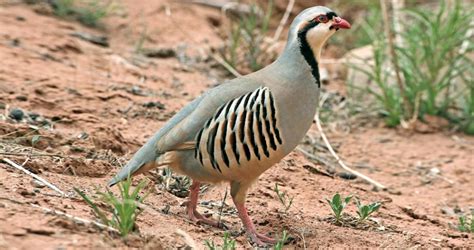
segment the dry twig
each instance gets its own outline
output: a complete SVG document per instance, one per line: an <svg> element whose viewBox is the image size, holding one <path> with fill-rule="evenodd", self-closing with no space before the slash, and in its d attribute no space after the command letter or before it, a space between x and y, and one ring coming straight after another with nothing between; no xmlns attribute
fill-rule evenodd
<svg viewBox="0 0 474 250"><path fill-rule="evenodd" d="M232 74L236 77L241 77L242 75L235 69L223 59L218 55L211 53L212 58L220 64L225 68Z"/></svg>
<svg viewBox="0 0 474 250"><path fill-rule="evenodd" d="M276 30L273 38L273 42L276 42L280 37L283 30L283 28L287 22L291 12L294 6L295 0L289 0L289 1L284 14Z"/></svg>
<svg viewBox="0 0 474 250"><path fill-rule="evenodd" d="M380 183L366 176L361 173L346 166L344 163L335 152L329 142L326 136L323 131L319 117L319 111L318 111L315 117L317 126L322 138L330 152L337 161L340 166L345 170L359 177L372 184L376 187L383 190L386 190L386 187Z"/></svg>
<svg viewBox="0 0 474 250"><path fill-rule="evenodd" d="M13 167L19 170L20 170L28 175L41 182L50 188L59 193L63 196L67 196L66 193L65 193L58 188L41 177L29 171L21 166L10 160L6 158L3 158L3 161L7 163Z"/></svg>
<svg viewBox="0 0 474 250"><path fill-rule="evenodd" d="M384 30L387 37L387 42L392 64L394 68L395 73L398 86L401 94L403 98L403 103L405 111L408 115L412 111L407 97L405 92L405 88L401 77L397 54L396 55L395 48L395 42L392 35L391 27L391 22L389 16L387 4L387 0L380 0L381 10L382 8L382 14L384 25ZM407 117L402 117L403 120Z"/></svg>

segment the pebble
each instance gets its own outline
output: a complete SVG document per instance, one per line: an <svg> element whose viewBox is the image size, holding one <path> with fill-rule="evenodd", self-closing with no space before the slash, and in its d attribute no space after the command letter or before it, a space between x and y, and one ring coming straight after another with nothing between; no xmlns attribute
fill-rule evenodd
<svg viewBox="0 0 474 250"><path fill-rule="evenodd" d="M353 174L346 172L341 172L336 175L339 176L341 178L349 180L352 180L357 178L357 176Z"/></svg>
<svg viewBox="0 0 474 250"><path fill-rule="evenodd" d="M146 96L146 95L142 89L138 86L134 85L134 87L133 85L130 91L133 94L139 96Z"/></svg>
<svg viewBox="0 0 474 250"><path fill-rule="evenodd" d="M85 140L86 139L89 137L89 134L83 131L76 137L79 139Z"/></svg>
<svg viewBox="0 0 474 250"><path fill-rule="evenodd" d="M44 188L45 186L45 184L37 180L33 180L30 182L33 187L38 188Z"/></svg>
<svg viewBox="0 0 474 250"><path fill-rule="evenodd" d="M19 95L15 97L16 100L23 101L27 101L28 99L28 97L24 95Z"/></svg>
<svg viewBox="0 0 474 250"><path fill-rule="evenodd" d="M9 117L15 120L20 121L22 120L24 116L24 112L21 109L15 108L11 110L9 114Z"/></svg>
<svg viewBox="0 0 474 250"><path fill-rule="evenodd" d="M145 56L149 57L162 58L167 58L174 57L177 55L176 51L172 48L145 48L141 51Z"/></svg>
<svg viewBox="0 0 474 250"><path fill-rule="evenodd" d="M165 109L165 105L162 103L158 101L155 102L151 101L149 102L147 102L143 104L144 107L149 108L153 108L155 107L161 110L164 110Z"/></svg>
<svg viewBox="0 0 474 250"><path fill-rule="evenodd" d="M33 120L35 120L39 118L41 116L37 113L32 112L28 113L28 116Z"/></svg>
<svg viewBox="0 0 474 250"><path fill-rule="evenodd" d="M21 195L27 197L35 196L36 194L33 192L27 190L23 188L19 188L17 192Z"/></svg>

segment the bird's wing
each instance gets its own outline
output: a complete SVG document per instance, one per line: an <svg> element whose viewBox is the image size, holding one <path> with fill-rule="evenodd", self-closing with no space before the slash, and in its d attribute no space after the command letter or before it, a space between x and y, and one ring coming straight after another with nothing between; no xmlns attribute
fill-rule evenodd
<svg viewBox="0 0 474 250"><path fill-rule="evenodd" d="M136 172L147 163L153 162L163 153L181 148L182 144L194 140L197 134L207 120L212 117L218 108L229 101L237 97L252 91L259 87L258 83L248 78L238 78L222 84L208 91L186 106L172 118L134 154L132 158L107 185L111 186L115 184Z"/></svg>
<svg viewBox="0 0 474 250"><path fill-rule="evenodd" d="M255 90L247 93L231 100L221 106L210 119L209 118L196 137L195 142L194 154L203 166L210 166L214 169L222 173L226 170L235 166L242 166L242 163L261 161L269 159L277 149L278 145L282 144L282 140L277 120L277 111L272 93L268 87L260 87ZM220 168L226 165L226 169Z"/></svg>

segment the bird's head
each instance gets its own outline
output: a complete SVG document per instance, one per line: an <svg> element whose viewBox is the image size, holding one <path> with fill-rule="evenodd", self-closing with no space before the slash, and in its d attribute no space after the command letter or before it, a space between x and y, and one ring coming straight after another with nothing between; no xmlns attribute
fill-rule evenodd
<svg viewBox="0 0 474 250"><path fill-rule="evenodd" d="M307 9L300 13L294 20L290 28L289 43L296 43L302 46L309 46L314 56L319 59L320 52L322 47L329 37L335 33L338 29L350 29L351 26L349 22L339 16L329 8L321 6L316 6Z"/></svg>

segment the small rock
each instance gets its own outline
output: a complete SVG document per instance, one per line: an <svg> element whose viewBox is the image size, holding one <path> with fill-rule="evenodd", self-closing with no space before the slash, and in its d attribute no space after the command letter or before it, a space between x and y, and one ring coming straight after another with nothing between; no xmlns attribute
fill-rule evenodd
<svg viewBox="0 0 474 250"><path fill-rule="evenodd" d="M29 114L28 112L28 116L33 120L37 120L40 116L38 113L30 112Z"/></svg>
<svg viewBox="0 0 474 250"><path fill-rule="evenodd" d="M23 196L28 197L34 196L37 195L33 192L27 190L23 188L19 188L21 189L18 189L18 193Z"/></svg>
<svg viewBox="0 0 474 250"><path fill-rule="evenodd" d="M45 186L45 184L37 180L33 180L30 182L33 187L38 188L44 188Z"/></svg>
<svg viewBox="0 0 474 250"><path fill-rule="evenodd" d="M26 19L22 16L16 16L16 20L19 21L25 21Z"/></svg>
<svg viewBox="0 0 474 250"><path fill-rule="evenodd" d="M15 120L20 121L22 120L24 116L24 112L21 109L15 108L11 110L9 114L9 117Z"/></svg>
<svg viewBox="0 0 474 250"><path fill-rule="evenodd" d="M138 86L134 85L131 89L130 92L135 95L140 96L146 96L145 92Z"/></svg>
<svg viewBox="0 0 474 250"><path fill-rule="evenodd" d="M17 38L13 39L10 41L10 46L15 47L21 46L20 45L21 43L19 39Z"/></svg>
<svg viewBox="0 0 474 250"><path fill-rule="evenodd" d="M16 100L23 101L27 101L28 99L28 97L23 95L19 95L15 97Z"/></svg>
<svg viewBox="0 0 474 250"><path fill-rule="evenodd" d="M170 48L145 48L141 50L142 54L148 57L159 58L167 58L174 57L176 56L176 52L174 49Z"/></svg>
<svg viewBox="0 0 474 250"><path fill-rule="evenodd" d="M158 101L155 102L151 101L149 102L147 102L143 104L143 107L149 108L153 108L155 107L161 110L164 110L165 109L165 105L162 103Z"/></svg>
<svg viewBox="0 0 474 250"><path fill-rule="evenodd" d="M87 150L83 147L75 146L71 146L70 148L70 152L77 153L87 152L85 151Z"/></svg>
<svg viewBox="0 0 474 250"><path fill-rule="evenodd" d="M84 132L82 132L76 137L79 139L85 140L86 139L89 137L89 134L83 131Z"/></svg>
<svg viewBox="0 0 474 250"><path fill-rule="evenodd" d="M345 172L339 172L341 173L337 173L337 177L338 176L341 178L349 180L353 180L357 178L357 176L351 173Z"/></svg>
<svg viewBox="0 0 474 250"><path fill-rule="evenodd" d="M0 109L5 109L6 105L5 103L1 102L0 103Z"/></svg>

